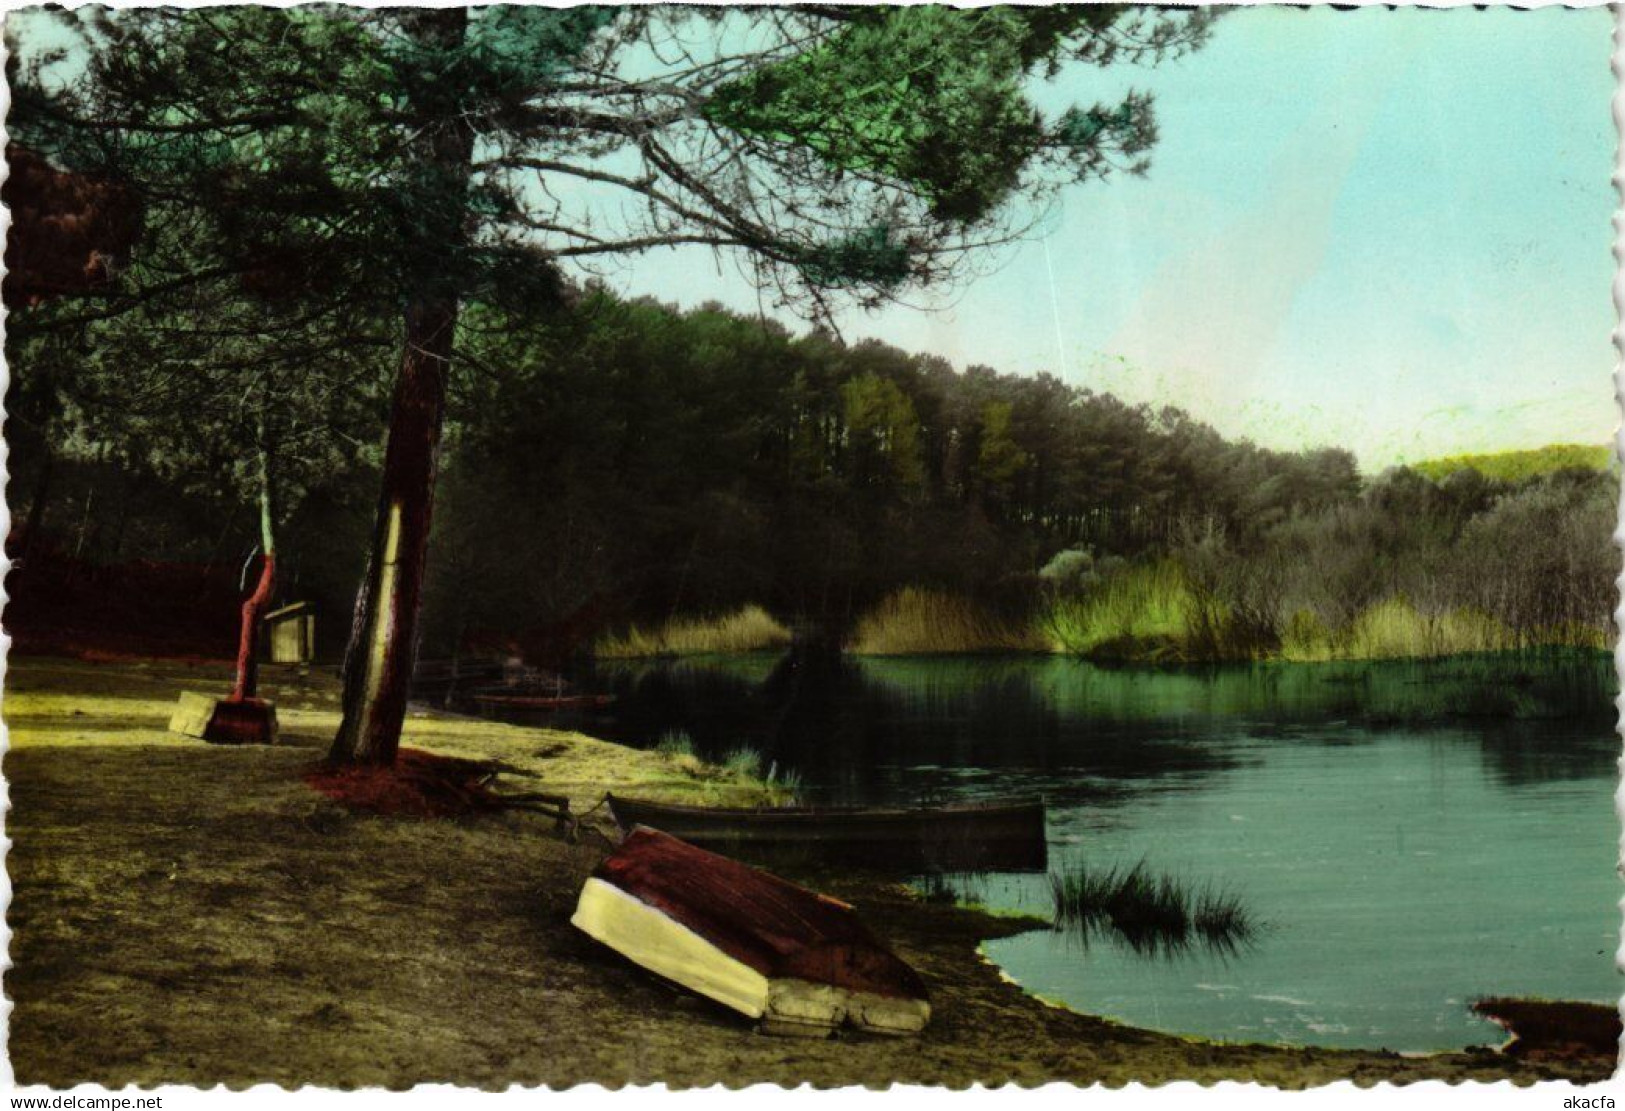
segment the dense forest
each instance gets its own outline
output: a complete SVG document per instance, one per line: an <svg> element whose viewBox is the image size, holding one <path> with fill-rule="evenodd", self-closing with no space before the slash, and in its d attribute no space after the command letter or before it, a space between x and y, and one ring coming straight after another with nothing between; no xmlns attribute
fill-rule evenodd
<svg viewBox="0 0 1625 1111"><path fill-rule="evenodd" d="M1224 437L1177 408L1137 406L1045 376L1014 376L815 330L803 335L713 306L685 312L588 288L542 317L477 305L463 319L426 598L425 653L519 648L536 660L558 661L609 634L765 608L763 626L812 630L870 652L1033 647L1136 659L1425 654L1549 642L1604 644L1613 603L1615 480L1603 451L1562 447L1497 466L1469 459L1363 476L1346 450L1274 451ZM257 540L255 463L240 450L245 420L274 464L282 596L316 603L325 655L340 650L374 505L388 365L359 328L341 353L306 352L254 402L228 373L211 393L205 362L140 328L94 321L24 339L11 392L14 629L108 624L158 629L181 619L175 593L229 607Z"/></svg>

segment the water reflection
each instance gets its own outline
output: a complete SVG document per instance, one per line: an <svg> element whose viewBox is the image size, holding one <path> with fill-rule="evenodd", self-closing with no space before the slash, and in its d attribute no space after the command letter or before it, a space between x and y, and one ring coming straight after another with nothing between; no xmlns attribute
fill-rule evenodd
<svg viewBox="0 0 1625 1111"><path fill-rule="evenodd" d="M718 757L742 743L758 748L768 760L798 771L812 800L851 803L938 801L1042 787L1072 802L1109 802L1149 780L1168 790L1256 760L1238 740L1359 745L1376 732L1398 729L1420 735L1451 733L1481 746L1487 771L1511 786L1587 776L1612 749L1613 661L1603 653L1578 652L1371 663L1279 664L1180 669L1104 668L1073 660L1021 656L866 659L800 651L780 656L717 657L604 666L586 680L618 697L612 714L593 720L593 731L641 747L673 729L687 732L703 755Z"/></svg>
<svg viewBox="0 0 1625 1111"><path fill-rule="evenodd" d="M1245 893L1248 908L1270 927L1261 945L1231 957L1199 949L1150 960L1118 937L1079 939L1045 929L988 944L989 955L1029 989L1098 1013L1161 1029L1220 1038L1424 1050L1497 1042L1498 1032L1468 1010L1472 998L1492 994L1607 1000L1618 991L1610 956L1617 942L1613 661L1600 652L1427 661L1168 669L1111 669L1041 657L858 660L794 655L699 659L606 667L584 681L618 696L612 714L587 722L588 730L641 747L678 728L711 758L747 743L803 779L811 802L916 803L1041 793L1047 798L1050 859L1123 869L1148 859L1159 871ZM1045 874L993 873L977 877L976 901L1050 918L1054 904Z"/></svg>

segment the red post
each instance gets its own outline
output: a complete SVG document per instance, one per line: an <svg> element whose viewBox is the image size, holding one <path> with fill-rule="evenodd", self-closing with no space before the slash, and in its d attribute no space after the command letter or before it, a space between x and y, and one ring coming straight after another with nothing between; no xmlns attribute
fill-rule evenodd
<svg viewBox="0 0 1625 1111"><path fill-rule="evenodd" d="M236 679L229 701L240 702L257 697L257 642L262 613L273 593L275 582L275 553L268 553L263 560L261 572L255 591L242 605L240 638L236 662Z"/></svg>

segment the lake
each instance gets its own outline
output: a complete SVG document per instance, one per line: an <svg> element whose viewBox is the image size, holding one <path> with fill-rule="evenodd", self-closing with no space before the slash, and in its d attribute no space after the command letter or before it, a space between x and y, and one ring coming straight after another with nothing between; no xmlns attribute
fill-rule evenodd
<svg viewBox="0 0 1625 1111"><path fill-rule="evenodd" d="M618 696L613 713L589 721L590 731L633 745L652 746L665 731L684 730L701 754L716 758L743 743L800 777L808 801L910 803L1041 793L1048 799L1051 866L1137 864L1236 894L1265 928L1243 952L1144 956L1117 941L1042 930L986 945L987 955L1030 991L1081 1010L1156 1029L1220 1039L1424 1051L1497 1043L1504 1035L1467 1009L1475 997L1510 994L1611 1002L1620 989L1612 958L1619 941L1613 664L1603 653L1557 652L1531 657L1463 657L1437 661L1109 669L1051 657L852 658L747 656L603 666L588 680ZM964 896L997 908L1052 912L1044 875L992 874L945 879Z"/></svg>

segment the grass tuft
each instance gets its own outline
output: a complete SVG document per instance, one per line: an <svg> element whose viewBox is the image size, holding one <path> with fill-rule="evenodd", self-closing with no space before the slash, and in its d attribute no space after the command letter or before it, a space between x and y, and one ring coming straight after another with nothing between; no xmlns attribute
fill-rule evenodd
<svg viewBox="0 0 1625 1111"><path fill-rule="evenodd" d="M661 734L655 746L655 751L674 758L691 757L695 756L695 747L691 736L685 730L669 730Z"/></svg>
<svg viewBox="0 0 1625 1111"><path fill-rule="evenodd" d="M799 799L803 790L803 777L798 770L791 768L780 768L775 764L769 768L765 781L772 787L787 794L792 800Z"/></svg>
<svg viewBox="0 0 1625 1111"><path fill-rule="evenodd" d="M742 778L753 779L765 779L763 765L763 757L760 751L749 746L741 745L732 749L724 756L721 765L726 772Z"/></svg>

